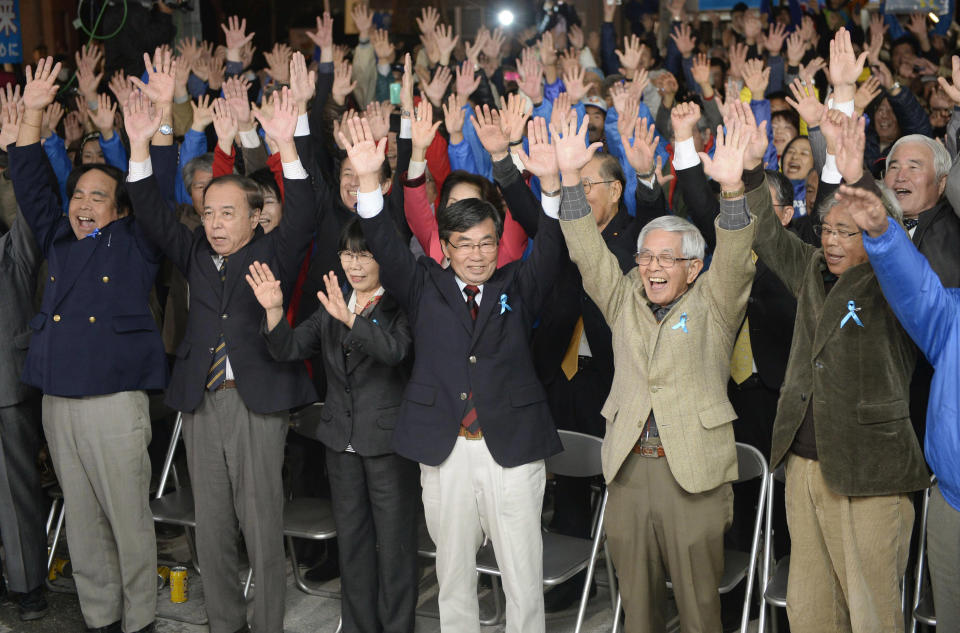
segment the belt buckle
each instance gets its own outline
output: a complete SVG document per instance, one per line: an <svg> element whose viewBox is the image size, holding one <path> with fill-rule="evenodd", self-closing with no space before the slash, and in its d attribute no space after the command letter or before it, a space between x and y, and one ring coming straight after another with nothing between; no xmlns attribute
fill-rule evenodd
<svg viewBox="0 0 960 633"><path fill-rule="evenodd" d="M474 433L461 425L459 433L459 436L466 438L468 440L479 440L483 438L482 428Z"/></svg>
<svg viewBox="0 0 960 633"><path fill-rule="evenodd" d="M632 450L632 452L643 457L652 458L656 458L665 457L665 453L662 444L644 445L641 440L636 443Z"/></svg>

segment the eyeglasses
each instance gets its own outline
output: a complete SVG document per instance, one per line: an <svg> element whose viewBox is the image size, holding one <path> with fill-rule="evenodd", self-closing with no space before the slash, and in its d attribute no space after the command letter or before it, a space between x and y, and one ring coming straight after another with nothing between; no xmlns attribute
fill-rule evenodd
<svg viewBox="0 0 960 633"><path fill-rule="evenodd" d="M361 252L357 252L344 250L337 252L342 262L352 262L356 261L364 265L369 264L374 261L374 256L369 252L365 251Z"/></svg>
<svg viewBox="0 0 960 633"><path fill-rule="evenodd" d="M828 236L834 237L843 240L849 240L862 232L860 231L852 232L832 228L828 225L823 224L819 225L814 225L813 229L816 235L822 239Z"/></svg>
<svg viewBox="0 0 960 633"><path fill-rule="evenodd" d="M587 179L583 179L582 182L583 189L585 194L589 194L589 193L594 185L605 184L615 182L615 180L604 180L596 182L592 182Z"/></svg>
<svg viewBox="0 0 960 633"><path fill-rule="evenodd" d="M657 255L644 251L636 253L636 260L639 265L646 266L650 264L655 259L662 268L671 268L679 261L689 261L696 258L684 257L676 257L667 253L662 253Z"/></svg>
<svg viewBox="0 0 960 633"><path fill-rule="evenodd" d="M467 254L472 253L477 250L484 254L491 254L497 249L498 242L493 240L485 240L478 243L461 243L457 245L447 241L447 244L456 251L462 251Z"/></svg>

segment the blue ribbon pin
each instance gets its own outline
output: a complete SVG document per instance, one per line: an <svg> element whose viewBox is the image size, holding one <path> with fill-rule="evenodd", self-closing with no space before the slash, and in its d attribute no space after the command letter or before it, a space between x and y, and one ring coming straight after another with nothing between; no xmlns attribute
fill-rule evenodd
<svg viewBox="0 0 960 633"><path fill-rule="evenodd" d="M95 238L100 236L101 232L99 228L97 227L89 234L85 237L91 237Z"/></svg>
<svg viewBox="0 0 960 633"><path fill-rule="evenodd" d="M680 320L674 325L670 328L674 330L681 329L684 333L688 333L688 329L686 324L687 320L687 315L684 311L680 316Z"/></svg>
<svg viewBox="0 0 960 633"><path fill-rule="evenodd" d="M851 300L847 302L848 312L841 322L840 327L843 328L848 321L852 318L855 323L860 327L864 327L863 323L856 313L862 309L856 306L855 301Z"/></svg>
<svg viewBox="0 0 960 633"><path fill-rule="evenodd" d="M502 315L507 311L512 311L512 309L507 302L508 298L507 294L501 294L499 299L500 307L500 315Z"/></svg>

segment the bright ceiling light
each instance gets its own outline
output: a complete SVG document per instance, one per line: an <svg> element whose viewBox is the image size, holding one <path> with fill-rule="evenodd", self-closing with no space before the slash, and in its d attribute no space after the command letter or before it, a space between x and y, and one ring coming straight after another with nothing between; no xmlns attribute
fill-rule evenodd
<svg viewBox="0 0 960 633"><path fill-rule="evenodd" d="M497 16L498 21L500 25L504 26L508 26L512 24L514 20L514 15L512 11L505 9L499 12Z"/></svg>

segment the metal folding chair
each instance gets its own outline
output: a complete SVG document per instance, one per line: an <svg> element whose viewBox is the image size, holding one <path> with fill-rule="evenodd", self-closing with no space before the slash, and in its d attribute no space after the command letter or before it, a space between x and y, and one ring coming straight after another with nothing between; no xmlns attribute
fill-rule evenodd
<svg viewBox="0 0 960 633"><path fill-rule="evenodd" d="M730 592L746 577L746 583L740 629L741 633L747 633L754 584L756 577L758 559L760 555L760 545L763 521L767 513L768 485L761 485L757 501L750 553L733 550L724 550L724 571L717 591L722 595ZM769 470L765 459L759 450L747 444L737 443L738 469L738 476L734 484L756 479L767 482L769 477ZM612 632L617 633L619 629L622 600L618 592ZM668 580L667 584L672 590L672 583Z"/></svg>
<svg viewBox="0 0 960 633"><path fill-rule="evenodd" d="M764 556L761 575L762 596L763 602L759 617L758 633L764 633L767 620L767 610L766 605L770 605L769 614L771 628L774 633L778 630L776 608L786 608L786 595L790 556L786 555L777 561L773 549L773 535L772 518L774 506L774 491L775 481L785 482L785 464L781 463L767 478L767 510L765 524L765 539Z"/></svg>

